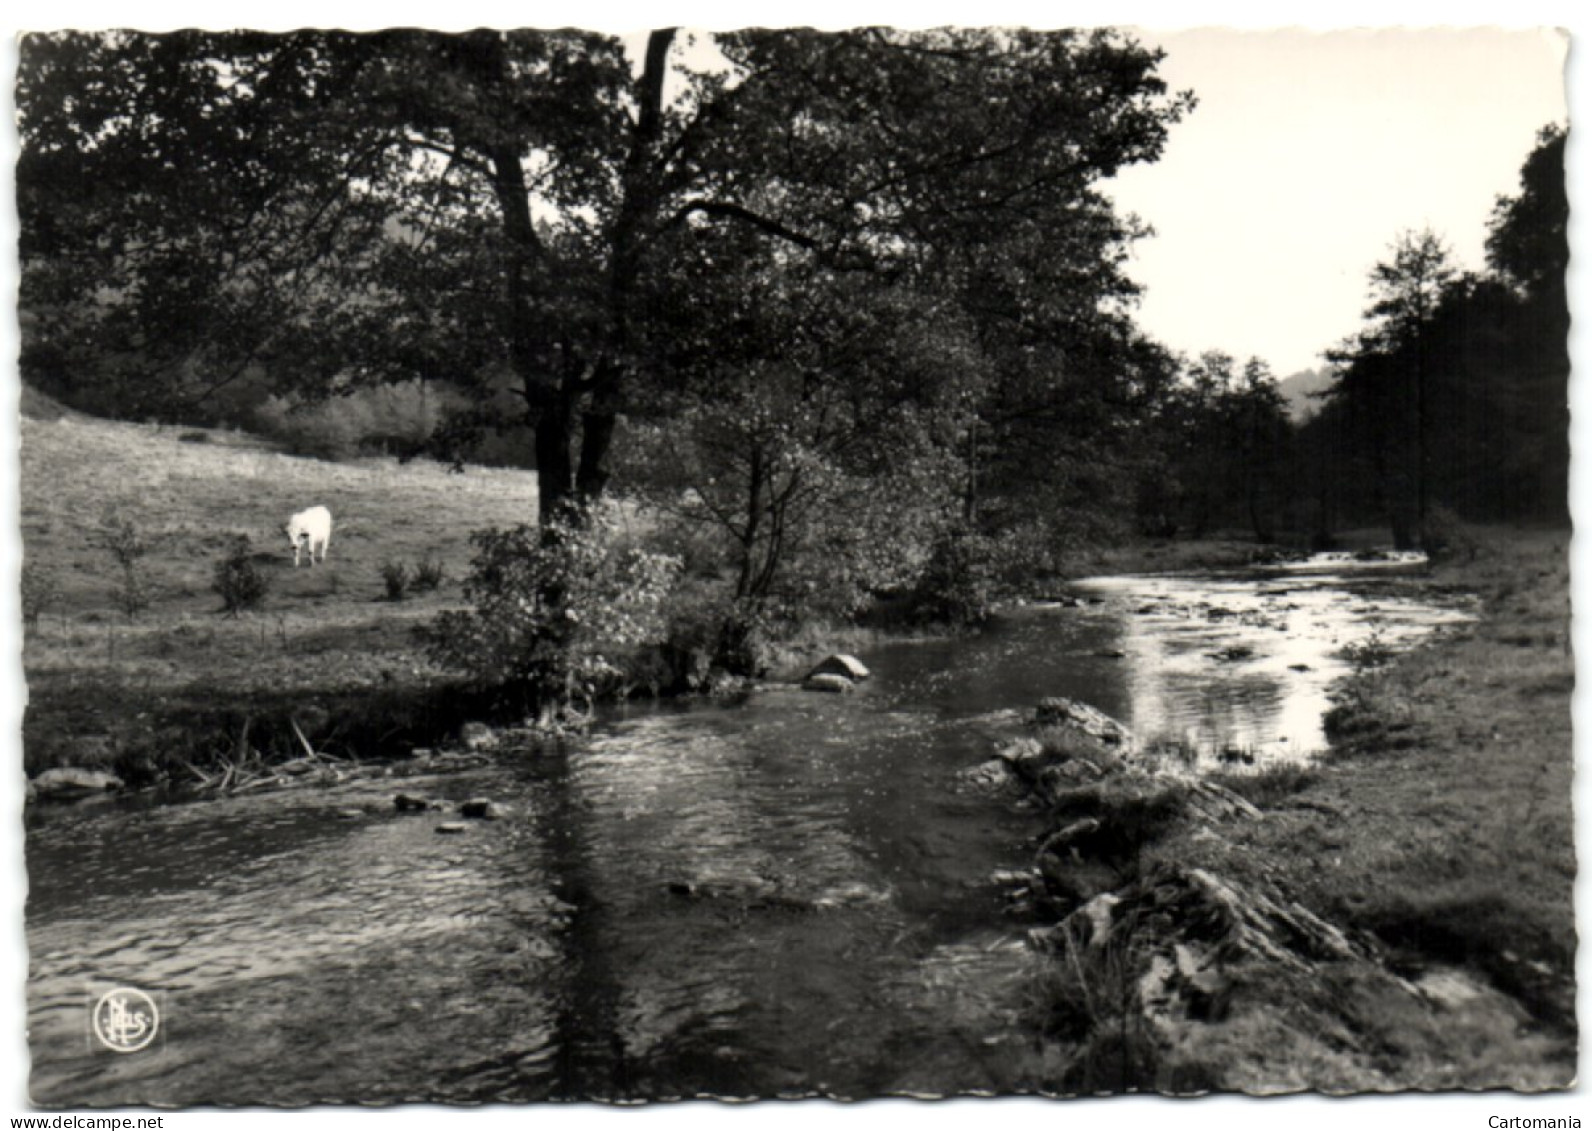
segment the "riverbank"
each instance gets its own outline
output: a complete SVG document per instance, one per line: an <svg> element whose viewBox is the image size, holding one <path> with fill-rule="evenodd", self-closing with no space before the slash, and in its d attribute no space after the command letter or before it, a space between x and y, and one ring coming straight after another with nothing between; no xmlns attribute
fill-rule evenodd
<svg viewBox="0 0 1592 1131"><path fill-rule="evenodd" d="M1567 536L1563 531L1504 532L1478 536L1475 555L1381 582L1389 591L1431 599L1474 593L1480 619L1403 656L1363 655L1362 670L1341 687L1329 723L1333 752L1312 768L1229 778L1220 783L1255 803L1253 813L1227 795L1215 805L1161 779L1085 773L1081 782L1047 770L1056 830L1040 853L1039 910L1063 921L1043 936L1058 956L1034 1016L1051 1041L1070 1050L1062 1088L1263 1091L1567 1086L1575 1071L1572 771Z"/></svg>
<svg viewBox="0 0 1592 1131"><path fill-rule="evenodd" d="M1575 665L1570 645L1568 536L1558 531L1484 536L1476 559L1440 564L1428 576L1399 583L1418 594L1468 589L1480 599L1480 617L1470 629L1445 635L1384 667L1364 671L1343 688L1327 724L1335 754L1307 786L1275 807L1249 844L1250 854L1276 862L1304 904L1353 927L1369 929L1408 961L1453 961L1471 967L1523 1002L1541 1024L1573 1037L1575 928L1572 896L1575 873L1571 707Z"/></svg>
<svg viewBox="0 0 1592 1131"><path fill-rule="evenodd" d="M1259 543L1251 537L1213 535L1204 538L1170 539L1137 538L1117 545L1075 550L1062 563L1066 577L1071 578L1210 570L1240 569L1289 552L1279 547Z"/></svg>

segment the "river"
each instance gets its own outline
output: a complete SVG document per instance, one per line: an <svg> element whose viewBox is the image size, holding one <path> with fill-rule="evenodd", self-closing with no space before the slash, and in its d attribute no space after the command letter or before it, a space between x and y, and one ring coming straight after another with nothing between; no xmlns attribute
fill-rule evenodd
<svg viewBox="0 0 1592 1131"><path fill-rule="evenodd" d="M1322 747L1327 687L1349 669L1345 647L1401 647L1464 613L1413 603L1365 581L1379 570L1330 559L1287 571L1104 578L1074 586L1078 604L1019 607L978 637L883 644L859 653L875 676L847 697L768 687L740 703L629 707L581 742L509 753L475 770L159 805L136 802L33 809L27 835L31 1095L46 1106L534 1101L538 1099L997 1093L1044 1088L1048 1058L1024 1024L1040 971L994 872L1027 866L1042 816L958 785L958 772L979 761L1046 695L1081 698L1205 766L1239 768L1305 760ZM122 984L144 989L161 1010L158 1037L140 1052L114 1053L95 1041L86 1019L100 994ZM394 812L398 789L452 802L483 795L509 807L507 817L440 834L452 814Z"/></svg>

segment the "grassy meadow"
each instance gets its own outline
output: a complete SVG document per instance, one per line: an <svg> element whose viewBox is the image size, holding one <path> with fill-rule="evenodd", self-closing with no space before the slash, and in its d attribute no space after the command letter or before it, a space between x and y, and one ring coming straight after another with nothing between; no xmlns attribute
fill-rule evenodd
<svg viewBox="0 0 1592 1131"><path fill-rule="evenodd" d="M358 694L400 701L436 679L411 631L444 607L461 604L460 584L470 560L472 530L535 520L536 492L533 472L471 468L459 475L438 464L380 458L334 463L285 455L257 438L232 432L112 422L68 413L31 412L26 405L21 426L21 514L25 578L45 583L54 595L25 633L24 662L29 691L24 750L29 773L57 764L108 765L135 780L150 776L171 757L204 758L204 743L258 715L261 723L293 716L319 740L353 742L345 712ZM229 618L213 585L216 564L238 534L249 537L254 563L270 585L260 609ZM130 619L119 605L122 569L102 540L102 525L110 512L129 520L150 548L137 567L148 592L149 608ZM335 518L326 564L293 568L291 547L282 528L293 511L325 504ZM390 562L413 569L427 558L443 565L444 579L436 590L389 601L382 570Z"/></svg>

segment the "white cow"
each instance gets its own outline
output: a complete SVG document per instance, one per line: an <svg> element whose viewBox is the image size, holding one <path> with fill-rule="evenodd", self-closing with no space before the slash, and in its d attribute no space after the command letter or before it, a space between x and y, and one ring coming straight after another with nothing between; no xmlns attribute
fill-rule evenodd
<svg viewBox="0 0 1592 1131"><path fill-rule="evenodd" d="M325 506L315 506L293 515L286 525L285 530L294 549L294 567L298 568L301 551L307 548L311 567L315 564L315 551L319 545L321 561L324 562L332 528L332 515Z"/></svg>

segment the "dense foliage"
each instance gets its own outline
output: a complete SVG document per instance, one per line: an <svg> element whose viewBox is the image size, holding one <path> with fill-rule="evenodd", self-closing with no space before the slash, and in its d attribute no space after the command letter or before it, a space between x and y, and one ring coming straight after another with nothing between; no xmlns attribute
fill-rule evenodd
<svg viewBox="0 0 1592 1131"><path fill-rule="evenodd" d="M725 577L727 655L753 627L856 609L875 592L910 587L958 522L989 533L1090 528L1111 508L1098 456L1131 418L1132 285L1120 269L1140 225L1118 216L1097 185L1127 164L1153 160L1193 98L1169 93L1154 71L1160 57L1115 31L868 30L833 33L751 30L700 38L655 30L633 57L618 38L578 32L61 34L26 37L18 76L25 375L72 404L118 415L263 422L308 449L340 455L377 439L407 452L418 425L434 449L461 457L494 432L522 436L538 476L542 527L580 526L621 472L628 491L715 541ZM422 391L392 437L364 391L385 384ZM547 551L525 535L489 546L473 591L481 601L511 554ZM543 561L544 598L564 598L558 570Z"/></svg>
<svg viewBox="0 0 1592 1131"><path fill-rule="evenodd" d="M838 279L858 274L915 292L966 293L971 261L1008 276L1008 318L1059 304L1087 314L1131 289L1117 270L1129 234L1093 185L1125 164L1153 159L1189 100L1168 96L1154 71L1158 56L1113 32L740 31L694 45L674 30L652 32L634 69L618 38L575 32L202 33L27 36L18 73L24 307L31 313L24 370L53 391L123 414L183 414L257 378L279 393L443 377L471 395L479 411L457 416L454 440L503 423L529 425L546 514L605 493L619 419L660 385L691 380L704 348L745 331L718 275L725 254ZM1050 263L1043 275L1015 269L1017 261Z"/></svg>
<svg viewBox="0 0 1592 1131"><path fill-rule="evenodd" d="M1568 203L1564 191L1564 130L1545 128L1523 167L1520 195L1498 199L1489 227L1487 275L1459 272L1442 237L1431 231L1402 233L1371 273L1371 302L1363 329L1331 354L1336 379L1324 413L1305 428L1300 444L1323 462L1338 522L1375 515L1388 522L1399 546L1425 545L1433 536L1434 516L1454 515L1474 521L1568 520L1568 312L1566 288Z"/></svg>
<svg viewBox="0 0 1592 1131"><path fill-rule="evenodd" d="M1278 528L1278 512L1284 500L1291 433L1282 398L1268 366L1259 358L1250 358L1240 371L1232 357L1213 350L1186 365L1180 379L1159 393L1154 414L1144 428L1152 455L1138 481L1137 511L1142 532L1154 536L1169 536L1181 530L1202 537L1221 527L1248 526L1258 541L1271 541Z"/></svg>
<svg viewBox="0 0 1592 1131"><path fill-rule="evenodd" d="M244 535L237 535L231 539L226 552L214 562L212 588L222 598L224 610L228 616L236 617L240 612L256 609L262 604L269 590L269 580L256 563L250 539Z"/></svg>
<svg viewBox="0 0 1592 1131"><path fill-rule="evenodd" d="M1565 522L1568 518L1568 312L1566 289L1568 203L1564 190L1564 129L1549 126L1523 164L1520 194L1499 198L1488 225L1486 274L1461 272L1443 236L1430 230L1399 233L1384 259L1370 267L1364 324L1327 354L1333 377L1318 413L1291 425L1263 362L1252 358L1238 374L1231 358L1216 351L1181 365L1181 371L1152 397L1153 408L1136 435L1150 441L1136 484L1140 531L1163 536L1248 526L1259 540L1287 535L1321 549L1333 546L1336 531L1382 525L1398 547L1444 552L1464 543L1463 522Z"/></svg>
<svg viewBox="0 0 1592 1131"><path fill-rule="evenodd" d="M477 551L463 589L473 608L444 614L428 632L432 654L441 665L471 673L483 686L504 685L542 704L587 701L614 690L626 673L626 661L641 646L662 641L666 598L679 568L678 560L643 548L625 538L622 518L613 507L602 507L579 524L566 519L548 524L478 531L471 539Z"/></svg>

